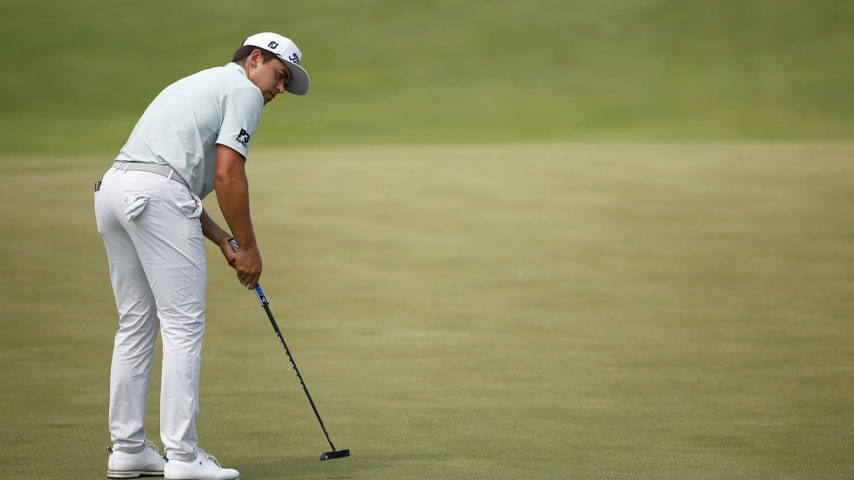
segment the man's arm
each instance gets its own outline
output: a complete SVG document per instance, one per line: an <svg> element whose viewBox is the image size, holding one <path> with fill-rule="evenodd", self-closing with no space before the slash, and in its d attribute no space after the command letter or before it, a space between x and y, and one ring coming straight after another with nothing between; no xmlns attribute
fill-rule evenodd
<svg viewBox="0 0 854 480"><path fill-rule="evenodd" d="M217 156L215 174L215 189L221 211L225 220L240 248L234 257L234 266L240 283L248 288L254 288L258 283L262 269L261 257L257 246L250 214L248 181L245 171L245 160L243 156L234 150L224 145L217 145ZM217 239L205 235L223 248L221 234L213 229L210 233ZM203 232L206 226L203 220Z"/></svg>
<svg viewBox="0 0 854 480"><path fill-rule="evenodd" d="M200 218L201 225L204 236L220 247L221 250L229 265L235 267L236 256L228 242L230 234L223 229L207 213L203 208Z"/></svg>

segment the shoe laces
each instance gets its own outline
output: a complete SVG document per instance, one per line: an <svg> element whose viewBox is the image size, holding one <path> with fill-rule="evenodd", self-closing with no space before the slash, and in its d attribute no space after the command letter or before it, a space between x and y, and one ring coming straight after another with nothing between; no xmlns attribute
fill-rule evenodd
<svg viewBox="0 0 854 480"><path fill-rule="evenodd" d="M202 449L201 448L197 448L197 456L200 455L204 456L209 461L214 464L219 468L222 468L220 463L218 461L215 456L206 452Z"/></svg>

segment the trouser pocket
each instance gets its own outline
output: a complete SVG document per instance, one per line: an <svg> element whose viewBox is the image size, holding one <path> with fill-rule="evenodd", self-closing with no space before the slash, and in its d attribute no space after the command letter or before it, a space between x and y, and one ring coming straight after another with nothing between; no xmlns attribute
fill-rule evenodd
<svg viewBox="0 0 854 480"><path fill-rule="evenodd" d="M188 196L178 199L177 205L185 215L188 218L199 218L202 212L203 206L200 197L191 191L187 191Z"/></svg>
<svg viewBox="0 0 854 480"><path fill-rule="evenodd" d="M150 202L151 196L147 194L138 192L125 192L124 201L126 207L123 213L129 223L141 215Z"/></svg>

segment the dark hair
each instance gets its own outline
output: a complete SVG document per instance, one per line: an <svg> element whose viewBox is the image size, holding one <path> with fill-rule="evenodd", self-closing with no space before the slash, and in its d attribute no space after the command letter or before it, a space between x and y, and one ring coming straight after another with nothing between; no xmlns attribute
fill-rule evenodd
<svg viewBox="0 0 854 480"><path fill-rule="evenodd" d="M262 53L263 64L277 57L274 53L259 47L250 45L246 45L239 48L233 55L232 62L239 63L243 61L248 57L249 57L254 50L260 50Z"/></svg>

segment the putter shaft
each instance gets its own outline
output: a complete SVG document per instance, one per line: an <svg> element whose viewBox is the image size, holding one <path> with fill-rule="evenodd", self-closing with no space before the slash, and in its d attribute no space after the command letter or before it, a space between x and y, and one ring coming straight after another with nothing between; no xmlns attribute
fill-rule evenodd
<svg viewBox="0 0 854 480"><path fill-rule="evenodd" d="M269 302L260 284L254 288L257 297L269 320L284 350L292 368L306 396L328 442L333 451L323 453L320 458L320 461L348 457L350 453L349 449L340 450L336 450L331 438L298 368L269 306ZM234 238L230 238L228 241L234 251L238 252L238 244Z"/></svg>

